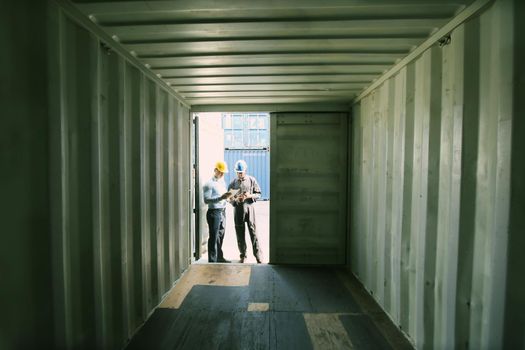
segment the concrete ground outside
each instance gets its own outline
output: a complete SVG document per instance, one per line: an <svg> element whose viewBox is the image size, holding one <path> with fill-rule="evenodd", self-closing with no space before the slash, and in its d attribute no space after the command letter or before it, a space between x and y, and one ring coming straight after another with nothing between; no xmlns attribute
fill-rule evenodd
<svg viewBox="0 0 525 350"><path fill-rule="evenodd" d="M269 259L269 217L270 201L259 201L254 204L255 205L257 232L260 246L263 252L262 263L268 263ZM234 225L233 209L232 205L228 205L226 211L226 231L223 246L223 251L225 259L229 260L233 263L240 263L240 258L237 243ZM245 263L256 263L251 244L251 242L248 230L246 225L247 260L246 258ZM207 263L208 259L207 252L202 255L202 256L197 263Z"/></svg>

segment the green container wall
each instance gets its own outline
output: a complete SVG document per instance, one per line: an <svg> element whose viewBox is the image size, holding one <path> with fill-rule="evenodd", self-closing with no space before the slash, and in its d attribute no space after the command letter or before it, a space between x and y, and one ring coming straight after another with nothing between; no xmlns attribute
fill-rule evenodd
<svg viewBox="0 0 525 350"><path fill-rule="evenodd" d="M0 349L51 348L120 349L149 315L191 261L190 230L191 169L190 162L190 110L128 61L101 43L99 38L67 17L56 4L44 2L40 5L18 4L2 14L7 26L2 42L10 54L2 57L2 85L9 94L2 104L6 117L2 116L2 162L9 171L5 173L3 195L12 198L12 202L3 201L3 225L1 237L2 257L2 299L4 303L0 342ZM41 33L35 38L35 27Z"/></svg>
<svg viewBox="0 0 525 350"><path fill-rule="evenodd" d="M443 47L435 45L359 102L353 112L352 210L350 261L352 270L399 327L406 332L418 348L499 348L503 345L504 306L514 292L505 288L506 277L514 279L512 289L523 290L523 284L515 274L507 276L507 252L510 234L509 227L511 162L513 115L512 105L513 87L513 10L511 1L497 1L481 15L456 28L451 34L451 43ZM505 341L509 344L523 336L506 333ZM507 311L507 317L514 316L523 321L516 311ZM523 303L522 297L515 296L513 302Z"/></svg>
<svg viewBox="0 0 525 350"><path fill-rule="evenodd" d="M525 337L523 336L525 327L525 284L523 280L523 268L525 264L525 255L523 251L525 244L525 164L523 160L525 147L525 105L524 101L525 93L525 35L525 22L523 18L525 11L525 1L514 0L514 80L513 84L515 88L513 95L512 145L510 216L507 263L508 268L505 288L506 292L504 329L503 338L503 347L507 349L525 349Z"/></svg>
<svg viewBox="0 0 525 350"><path fill-rule="evenodd" d="M0 2L0 45L2 49L0 57L0 223L0 308L2 316L0 320L0 349L26 349L35 348L37 343L44 347L53 342L53 310L51 250L51 235L49 213L49 158L48 103L46 28L46 2ZM41 29L39 40L33 36L34 27Z"/></svg>
<svg viewBox="0 0 525 350"><path fill-rule="evenodd" d="M190 175L189 150L190 121L188 109L184 107L166 91L113 51L104 46L98 38L59 12L57 19L58 65L53 76L57 77L56 104L51 125L53 134L52 167L57 172L53 178L53 255L55 259L56 317L59 341L64 329L63 346L70 347L84 346L89 347L120 348L146 318L190 263L189 212Z"/></svg>

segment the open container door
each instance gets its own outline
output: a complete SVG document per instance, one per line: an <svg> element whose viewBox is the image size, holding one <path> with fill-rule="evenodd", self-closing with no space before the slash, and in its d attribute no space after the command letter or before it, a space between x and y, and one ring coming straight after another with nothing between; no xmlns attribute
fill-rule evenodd
<svg viewBox="0 0 525 350"><path fill-rule="evenodd" d="M270 189L272 201L270 209L270 263L323 265L328 264L345 264L346 258L347 184L347 113L300 113L271 113L271 174Z"/></svg>
<svg viewBox="0 0 525 350"><path fill-rule="evenodd" d="M207 241L209 236L208 227L206 219L207 206L204 202L203 193L202 189L206 182L212 178L214 168L217 162L224 159L224 133L222 127L220 113L201 113L193 115L194 124L195 142L195 157L194 164L196 201L194 205L195 221L195 239L194 243L195 247L194 254L195 259L199 260L203 254L207 252ZM228 164L229 169L233 168L233 164Z"/></svg>

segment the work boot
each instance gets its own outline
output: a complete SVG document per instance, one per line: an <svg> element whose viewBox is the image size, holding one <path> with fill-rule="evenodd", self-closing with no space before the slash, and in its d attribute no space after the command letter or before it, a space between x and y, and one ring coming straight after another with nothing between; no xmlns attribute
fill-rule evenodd
<svg viewBox="0 0 525 350"><path fill-rule="evenodd" d="M232 262L223 258L219 258L217 261L217 262L222 263L230 263Z"/></svg>

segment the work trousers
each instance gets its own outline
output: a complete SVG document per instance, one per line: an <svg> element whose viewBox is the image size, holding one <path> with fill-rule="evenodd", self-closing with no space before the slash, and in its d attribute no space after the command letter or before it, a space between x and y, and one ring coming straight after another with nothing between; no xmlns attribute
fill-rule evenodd
<svg viewBox="0 0 525 350"><path fill-rule="evenodd" d="M216 262L224 259L223 254L222 247L225 231L225 225L226 221L225 210L224 208L220 209L208 209L206 216L209 229L208 248L208 262Z"/></svg>
<svg viewBox="0 0 525 350"><path fill-rule="evenodd" d="M247 248L245 236L245 223L247 224L253 250L253 254L259 262L262 258L262 253L257 236L256 227L255 210L252 204L245 203L243 204L239 204L234 207L234 219L237 241L241 259L246 257L246 250Z"/></svg>

